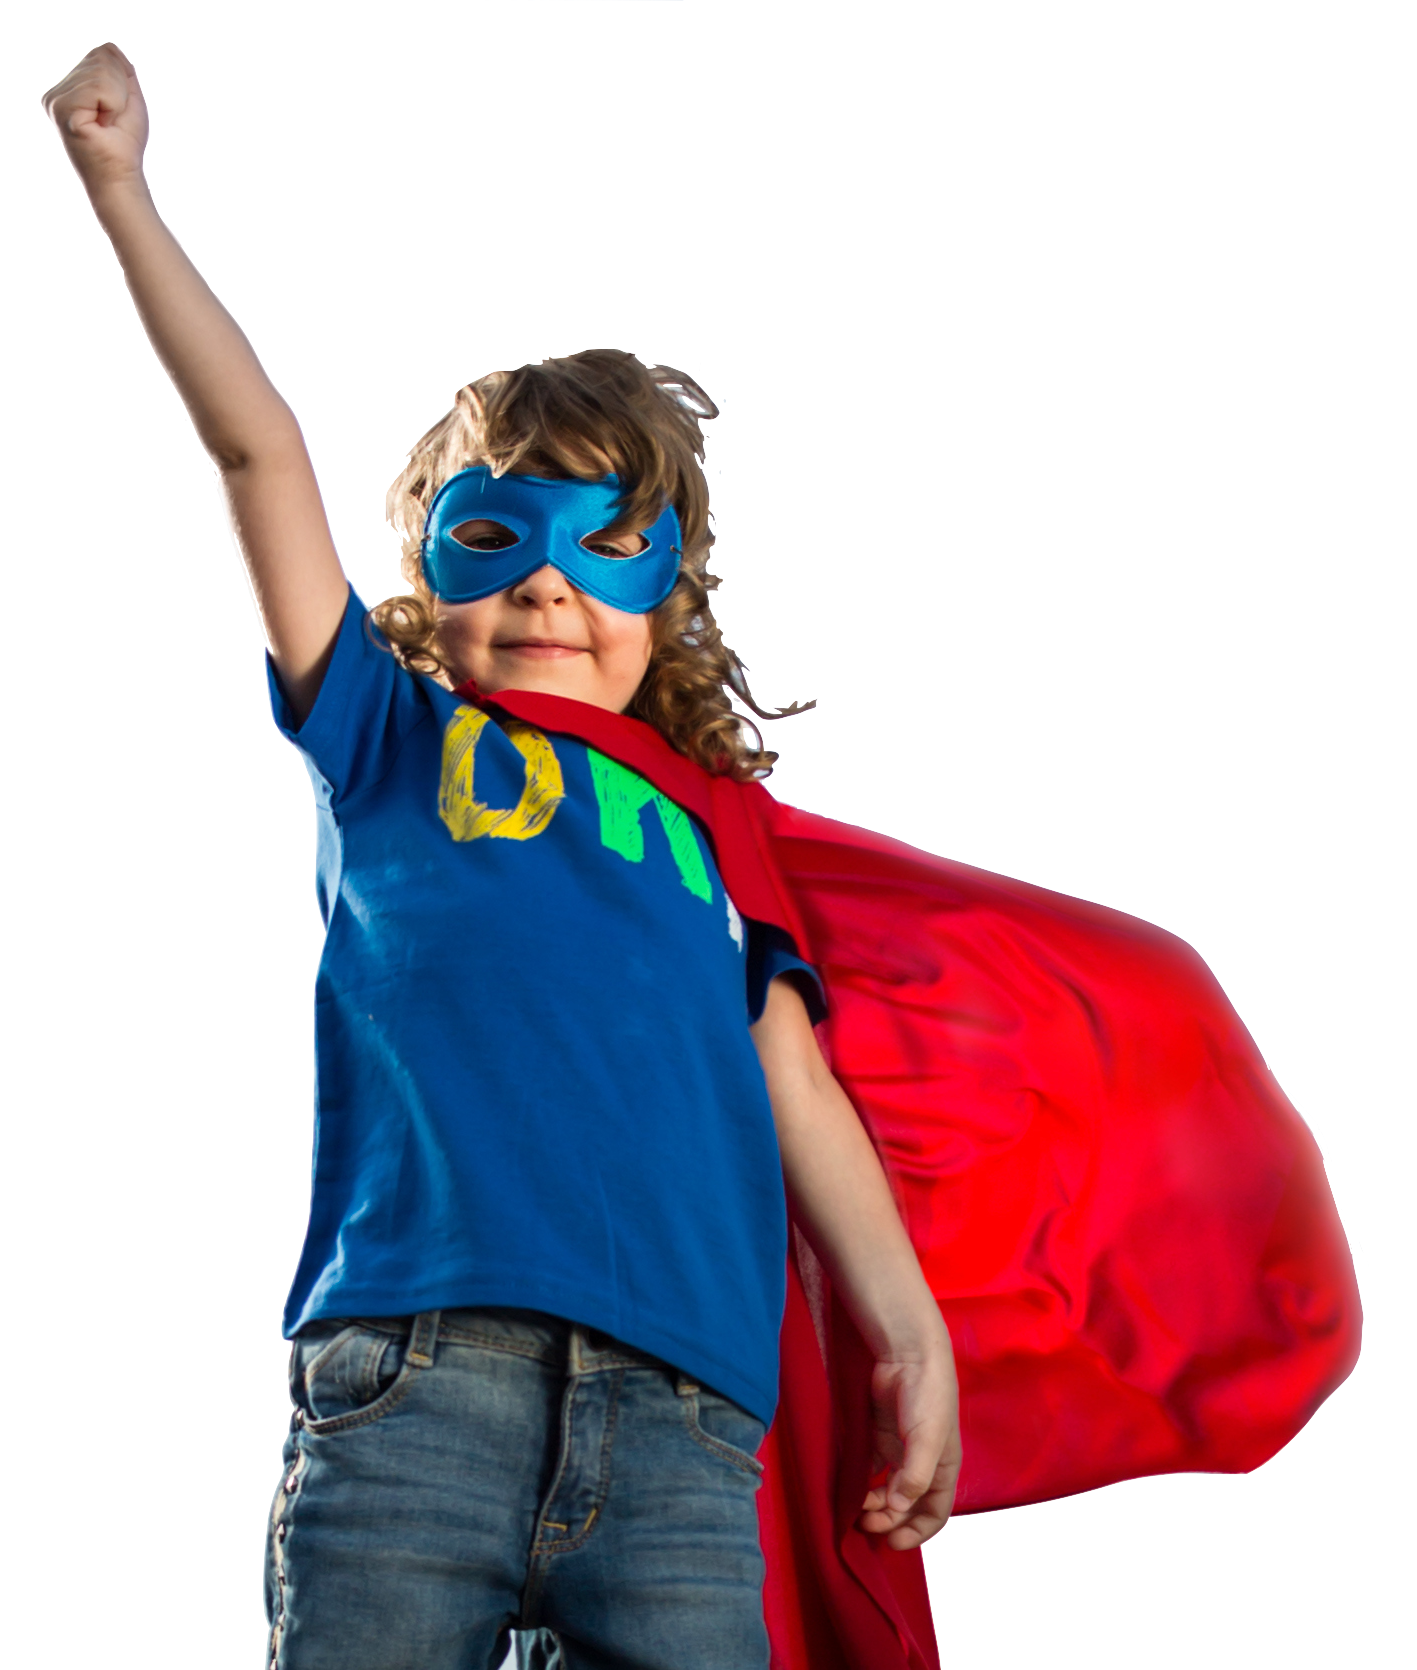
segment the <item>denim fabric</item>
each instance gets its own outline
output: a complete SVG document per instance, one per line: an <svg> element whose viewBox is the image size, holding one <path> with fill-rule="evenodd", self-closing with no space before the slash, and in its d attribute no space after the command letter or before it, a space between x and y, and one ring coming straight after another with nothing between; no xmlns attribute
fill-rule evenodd
<svg viewBox="0 0 1417 1670"><path fill-rule="evenodd" d="M519 1663L568 1670L767 1670L756 1496L763 1425L741 1407L607 1336L534 1312L459 1310L408 1318L313 1323L294 1341L290 1373L295 1413L271 1515L266 1578L271 1670L497 1670L517 1629Z"/></svg>

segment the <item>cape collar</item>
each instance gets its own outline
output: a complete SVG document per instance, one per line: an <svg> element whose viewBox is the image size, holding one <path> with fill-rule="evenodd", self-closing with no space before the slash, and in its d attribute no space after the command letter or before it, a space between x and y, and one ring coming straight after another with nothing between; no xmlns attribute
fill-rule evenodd
<svg viewBox="0 0 1417 1670"><path fill-rule="evenodd" d="M712 774L680 753L647 722L565 697L536 692L505 690L487 697L471 680L453 690L457 698L486 710L497 710L540 729L571 736L635 771L667 797L696 817L709 837L725 887L743 916L778 926L791 935L801 955L811 959L806 934L792 894L773 853L772 832L777 803L762 784Z"/></svg>
<svg viewBox="0 0 1417 1670"><path fill-rule="evenodd" d="M675 750L648 722L573 699L546 693L506 690L486 697L471 680L453 690L456 697L486 710L495 709L540 728L575 737L643 775L669 797L708 823L711 819L710 807L712 778L707 771Z"/></svg>

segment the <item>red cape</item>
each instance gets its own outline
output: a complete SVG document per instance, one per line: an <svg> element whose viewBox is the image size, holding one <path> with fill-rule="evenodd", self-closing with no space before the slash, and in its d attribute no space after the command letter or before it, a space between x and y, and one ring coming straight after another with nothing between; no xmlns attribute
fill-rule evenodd
<svg viewBox="0 0 1417 1670"><path fill-rule="evenodd" d="M1044 1500L1151 1473L1252 1470L1288 1442L1353 1367L1362 1323L1352 1263L1316 1146L1203 961L1180 939L1118 912L981 872L779 804L762 785L709 776L642 722L553 696L507 691L490 700L459 691L545 730L572 735L639 772L707 828L726 887L742 914L784 927L823 975L831 1014L819 1032L833 1068L872 1136L955 1344L965 1456L955 1511L971 1512ZM939 1670L920 1554L895 1553L854 1526L870 1470L866 1349L796 1233L782 1337L781 1405L765 1447L760 1509L773 1670Z"/></svg>

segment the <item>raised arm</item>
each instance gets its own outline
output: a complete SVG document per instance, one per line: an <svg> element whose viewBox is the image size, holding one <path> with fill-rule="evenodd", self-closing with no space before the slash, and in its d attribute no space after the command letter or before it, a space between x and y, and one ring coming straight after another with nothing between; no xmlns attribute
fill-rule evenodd
<svg viewBox="0 0 1417 1670"><path fill-rule="evenodd" d="M141 166L149 122L134 68L111 42L90 52L44 99L101 224L113 244L146 332L187 407L200 438L221 473L237 540L247 565L272 656L288 699L301 720L314 703L346 603L348 589L332 541L314 474L296 418L269 380L247 340L156 213Z"/></svg>

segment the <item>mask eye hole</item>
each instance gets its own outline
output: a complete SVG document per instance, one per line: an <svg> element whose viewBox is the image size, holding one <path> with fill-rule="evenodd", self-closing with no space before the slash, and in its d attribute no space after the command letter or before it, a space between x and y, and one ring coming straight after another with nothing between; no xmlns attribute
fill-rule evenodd
<svg viewBox="0 0 1417 1670"><path fill-rule="evenodd" d="M474 551L489 552L507 549L519 543L519 536L504 525L490 520L478 519L461 524L452 530L452 537L461 544Z"/></svg>
<svg viewBox="0 0 1417 1670"><path fill-rule="evenodd" d="M596 554L613 559L625 559L641 553L648 548L648 540L640 533L612 533L604 528L586 536L579 542L583 548Z"/></svg>

